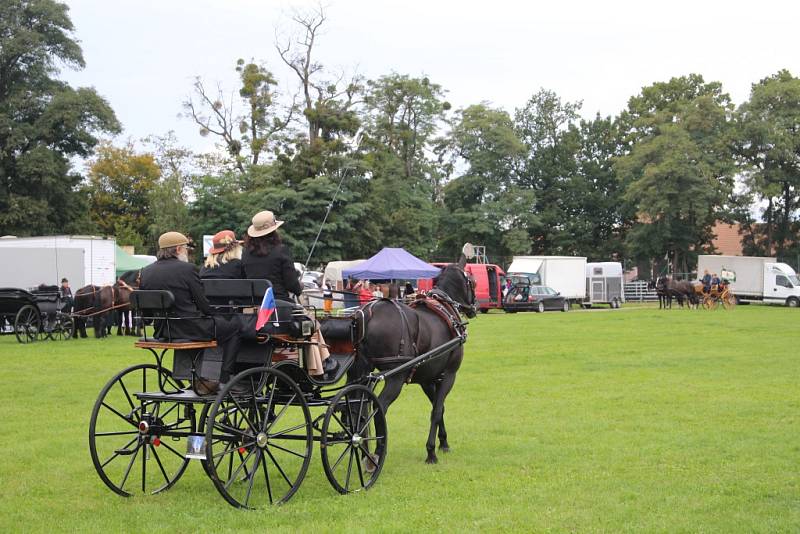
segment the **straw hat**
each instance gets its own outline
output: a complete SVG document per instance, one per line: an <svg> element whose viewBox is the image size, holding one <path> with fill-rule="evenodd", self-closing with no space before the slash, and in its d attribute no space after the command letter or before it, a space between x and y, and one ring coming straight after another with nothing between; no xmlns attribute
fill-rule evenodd
<svg viewBox="0 0 800 534"><path fill-rule="evenodd" d="M238 243L234 232L230 230L224 230L219 232L212 237L212 248L208 251L212 254L219 254L225 252L231 244Z"/></svg>
<svg viewBox="0 0 800 534"><path fill-rule="evenodd" d="M277 221L272 211L261 211L252 218L252 224L247 231L248 235L252 237L260 237L268 234L274 231L282 225L285 221Z"/></svg>
<svg viewBox="0 0 800 534"><path fill-rule="evenodd" d="M186 236L179 232L173 231L162 234L159 238L158 243L159 249L165 249L182 245L189 245L190 241Z"/></svg>

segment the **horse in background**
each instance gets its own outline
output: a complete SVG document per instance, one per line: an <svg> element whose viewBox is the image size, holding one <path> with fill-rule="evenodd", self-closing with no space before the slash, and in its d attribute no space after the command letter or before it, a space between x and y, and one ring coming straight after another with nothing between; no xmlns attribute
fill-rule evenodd
<svg viewBox="0 0 800 534"><path fill-rule="evenodd" d="M684 299L688 308L696 307L699 301L696 296L694 285L690 282L681 280L681 281L674 280L670 277L659 277L654 285L658 294L663 294L668 302L669 306L663 306L671 308L671 301L673 298L677 300L680 307L684 307Z"/></svg>
<svg viewBox="0 0 800 534"><path fill-rule="evenodd" d="M86 325L87 319L91 318L96 338L102 338L111 334L113 325L117 318L117 335L137 335L137 329L134 325L130 306L130 293L139 286L140 271L126 271L113 285L101 286L91 285L85 286L77 290L74 295L74 309L75 327L74 338L87 338Z"/></svg>
<svg viewBox="0 0 800 534"><path fill-rule="evenodd" d="M355 327L360 336L356 343L356 361L348 372L348 381L354 383L363 379L375 368L385 371L392 369L459 336L466 336L466 324L459 319L462 312L469 318L476 317L474 282L464 270L467 254L462 254L459 262L443 268L426 298L419 299L410 305L388 299L379 299L366 304L356 317ZM456 375L463 358L463 344L446 353L431 359L414 369L388 377L378 399L385 411L400 394L404 383L418 383L432 404L429 433L426 445L427 454L426 463L436 463L435 443L438 432L440 452L450 451L444 422L445 400L454 385Z"/></svg>
<svg viewBox="0 0 800 534"><path fill-rule="evenodd" d="M140 331L140 326L134 322L133 314L130 304L130 298L131 292L139 288L141 276L141 270L131 270L122 274L114 285L114 311L117 327L116 336L127 335L138 336Z"/></svg>
<svg viewBox="0 0 800 534"><path fill-rule="evenodd" d="M72 339L86 338L86 320L91 317L96 339L107 336L107 328L114 301L114 292L111 286L103 286L87 285L77 290L74 295L73 311L75 322L75 331Z"/></svg>
<svg viewBox="0 0 800 534"><path fill-rule="evenodd" d="M671 308L672 302L672 297L666 290L665 277L658 277L660 278L649 280L647 286L648 290L655 290L659 303L659 309L664 309Z"/></svg>

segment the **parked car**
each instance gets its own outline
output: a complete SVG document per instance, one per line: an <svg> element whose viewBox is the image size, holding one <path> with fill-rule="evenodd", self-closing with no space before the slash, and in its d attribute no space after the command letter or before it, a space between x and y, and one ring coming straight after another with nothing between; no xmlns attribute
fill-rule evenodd
<svg viewBox="0 0 800 534"><path fill-rule="evenodd" d="M505 299L503 306L504 310L511 313L519 311L531 311L542 312L550 310L559 310L563 312L569 311L570 307L569 300L553 289L547 286L542 286L519 283L512 286Z"/></svg>

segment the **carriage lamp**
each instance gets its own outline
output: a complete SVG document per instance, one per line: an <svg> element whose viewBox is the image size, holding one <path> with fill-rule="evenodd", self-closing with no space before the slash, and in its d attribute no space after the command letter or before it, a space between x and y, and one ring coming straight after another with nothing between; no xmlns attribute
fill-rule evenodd
<svg viewBox="0 0 800 534"><path fill-rule="evenodd" d="M140 432L140 433L145 434L147 433L149 429L149 425L147 421L143 420L139 422L138 428Z"/></svg>
<svg viewBox="0 0 800 534"><path fill-rule="evenodd" d="M314 327L314 322L310 320L302 320L301 323L301 330L303 337L309 337L312 335Z"/></svg>

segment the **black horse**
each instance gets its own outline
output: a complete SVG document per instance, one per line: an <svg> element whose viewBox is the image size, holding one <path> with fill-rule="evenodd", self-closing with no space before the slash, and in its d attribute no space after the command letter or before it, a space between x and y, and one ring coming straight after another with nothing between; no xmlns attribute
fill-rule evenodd
<svg viewBox="0 0 800 534"><path fill-rule="evenodd" d="M655 290L659 303L659 309L664 309L671 308L672 301L672 297L666 290L666 277L661 277L649 281L647 287L650 290Z"/></svg>
<svg viewBox="0 0 800 534"><path fill-rule="evenodd" d="M458 263L445 266L435 281L428 298L415 301L411 306L387 299L381 299L367 304L356 318L356 328L362 335L357 344L357 361L348 373L349 381L354 382L364 378L372 369L389 370L417 356L442 345L460 335L466 335L466 324L460 320L460 312L471 318L476 316L474 282L464 271L466 256L462 255ZM449 352L428 361L416 368L390 376L378 398L384 410L388 410L406 382L419 384L432 404L430 429L427 444L427 463L436 463L435 442L437 430L441 452L449 452L449 447L444 420L444 401L452 388L463 357L463 344Z"/></svg>
<svg viewBox="0 0 800 534"><path fill-rule="evenodd" d="M669 277L659 277L654 284L659 299L660 309L662 306L662 297L664 302L663 308L671 308L672 298L676 299L680 307L684 307L684 300L688 307L696 306L698 302L695 293L694 287L690 282L684 281L676 281Z"/></svg>

